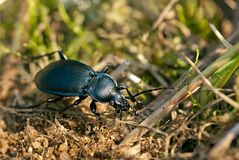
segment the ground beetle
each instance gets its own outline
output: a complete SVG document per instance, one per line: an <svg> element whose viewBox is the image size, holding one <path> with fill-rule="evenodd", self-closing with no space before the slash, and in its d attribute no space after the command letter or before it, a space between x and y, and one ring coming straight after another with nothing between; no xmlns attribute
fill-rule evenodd
<svg viewBox="0 0 239 160"><path fill-rule="evenodd" d="M58 101L64 97L78 96L79 97L71 106L77 105L89 95L93 99L89 106L91 110L95 115L99 115L96 111L96 102L100 102L104 103L107 102L114 107L117 113L120 113L120 119L122 116L122 111L127 111L131 108L136 112L135 108L130 106L127 100L128 99L134 102L141 103L134 98L141 94L146 92L150 92L154 90L158 90L158 88L144 91L139 93L135 95L132 95L126 86L117 83L110 75L106 73L108 69L107 65L103 70L98 72L94 71L91 67L85 64L78 61L68 59L63 51L55 51L50 53L49 53L35 57L35 58L39 58L45 56L50 56L55 53L58 53L61 58L61 60L53 62L48 65L37 73L34 81L38 89L46 93L58 96L57 98L52 98L38 105L45 103L49 103ZM126 98L123 94L122 90L126 90L129 95Z"/></svg>

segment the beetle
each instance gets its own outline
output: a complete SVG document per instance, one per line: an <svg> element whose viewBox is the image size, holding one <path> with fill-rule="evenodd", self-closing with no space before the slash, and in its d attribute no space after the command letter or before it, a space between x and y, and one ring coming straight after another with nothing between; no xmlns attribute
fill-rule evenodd
<svg viewBox="0 0 239 160"><path fill-rule="evenodd" d="M135 99L135 97L146 92L150 92L154 90L158 90L158 88L144 91L139 93L135 95L132 95L126 86L118 83L107 73L109 67L107 66L101 71L98 72L93 70L90 66L78 61L68 59L63 51L55 51L50 53L49 53L35 57L33 58L39 58L45 56L50 56L53 54L58 53L61 59L62 60L55 61L49 64L44 68L37 73L34 80L36 87L43 92L49 94L59 96L56 98L50 98L45 102L48 103L56 102L65 97L80 97L73 102L72 106L77 105L89 95L92 99L90 105L90 109L93 114L98 115L100 114L96 112L96 102L107 103L114 107L117 113L120 113L120 119L122 116L122 112L127 111L132 108L136 115L136 109L130 106L129 102L126 100L128 99L134 102L141 103L141 102ZM123 90L126 90L129 96L123 96ZM38 105L46 103L44 102Z"/></svg>

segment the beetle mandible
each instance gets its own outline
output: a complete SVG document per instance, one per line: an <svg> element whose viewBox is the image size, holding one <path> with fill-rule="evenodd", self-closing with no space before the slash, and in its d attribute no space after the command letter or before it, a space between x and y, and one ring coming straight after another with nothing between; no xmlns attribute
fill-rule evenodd
<svg viewBox="0 0 239 160"><path fill-rule="evenodd" d="M119 84L107 73L108 67L107 65L103 70L98 72L94 71L91 67L79 61L71 60L67 58L63 51L55 51L50 53L36 57L34 58L39 58L45 56L50 56L55 53L58 53L61 59L62 60L55 61L47 65L46 67L39 71L35 77L35 83L38 89L46 93L58 96L58 98L49 99L45 102L54 102L58 101L64 97L68 97L75 96L80 97L75 100L72 106L78 104L88 96L92 97L92 101L90 104L90 111L96 115L100 115L96 111L96 102L107 103L114 107L117 113L120 113L120 119L122 116L122 111L127 111L131 108L136 112L135 108L130 106L129 102L126 100L128 99L134 102L142 103L134 98L141 94L146 92L150 92L157 89L146 90L135 95L132 95L126 86ZM126 90L129 95L127 97L123 95L123 90Z"/></svg>

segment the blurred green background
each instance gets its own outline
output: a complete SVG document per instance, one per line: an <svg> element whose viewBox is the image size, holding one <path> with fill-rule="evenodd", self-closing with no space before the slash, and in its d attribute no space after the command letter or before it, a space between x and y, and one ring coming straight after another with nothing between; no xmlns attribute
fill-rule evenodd
<svg viewBox="0 0 239 160"><path fill-rule="evenodd" d="M188 68L186 63L179 59L178 50L187 50L190 57L195 57L194 53L195 49L205 50L211 47L207 45L219 42L209 27L208 23L214 24L226 38L233 31L235 17L230 16L234 11L233 5L237 2L232 0L227 1L187 0L177 1L166 14L161 22L155 28L154 25L170 1L164 0L122 0L118 1L110 0L53 0L49 1L45 0L0 0L0 6L1 23L0 28L0 56L7 53L14 54L21 53L27 55L38 55L43 53L61 49L65 51L68 56L73 59L79 59L91 65L99 63L105 56L109 54L136 61L155 64L161 68L167 78L173 81L186 69ZM200 58L206 55L208 52L200 52Z"/></svg>

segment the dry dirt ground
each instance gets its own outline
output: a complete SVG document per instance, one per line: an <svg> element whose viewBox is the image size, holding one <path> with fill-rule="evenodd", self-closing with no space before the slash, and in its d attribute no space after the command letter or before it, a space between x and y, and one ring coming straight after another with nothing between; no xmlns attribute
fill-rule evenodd
<svg viewBox="0 0 239 160"><path fill-rule="evenodd" d="M40 69L39 64L35 63L23 63L20 57L9 56L5 56L1 58L0 91L0 159L59 159L63 160L74 159L156 159L206 159L208 152L218 139L215 135L229 126L222 126L214 121L192 121L186 124L184 119L187 119L187 110L181 111L174 111L167 119L157 126L162 132L152 130L142 138L139 138L135 144L123 154L118 152L117 146L122 140L135 126L132 122L137 120L133 113L125 113L122 121L119 120L112 107L104 104L98 104L98 110L101 114L101 117L96 117L89 112L89 108L90 98L88 98L79 105L63 113L60 113L54 109L67 106L72 100L67 99L55 104L49 104L47 110L45 105L36 108L22 109L23 108L40 102L50 96L44 94L37 90L33 82L36 71ZM231 148L223 157L226 159L239 159L238 142L236 139L231 146Z"/></svg>

